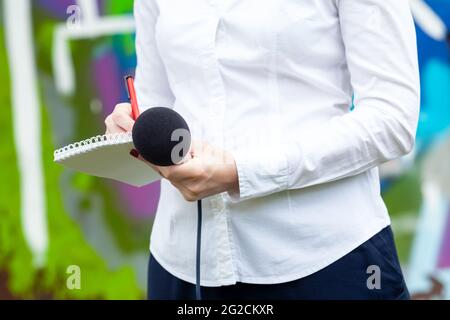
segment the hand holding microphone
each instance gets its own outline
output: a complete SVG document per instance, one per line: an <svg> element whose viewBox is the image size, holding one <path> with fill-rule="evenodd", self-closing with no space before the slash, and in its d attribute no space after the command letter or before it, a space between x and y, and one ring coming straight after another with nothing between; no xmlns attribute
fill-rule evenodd
<svg viewBox="0 0 450 320"><path fill-rule="evenodd" d="M187 201L195 201L216 194L227 191L231 193L238 193L238 182L237 171L233 156L229 153L202 142L196 141L191 141L191 138L188 125L180 115L170 108L155 107L147 110L140 115L133 127L133 141L141 159L145 161L155 170L172 183L182 194Z"/></svg>

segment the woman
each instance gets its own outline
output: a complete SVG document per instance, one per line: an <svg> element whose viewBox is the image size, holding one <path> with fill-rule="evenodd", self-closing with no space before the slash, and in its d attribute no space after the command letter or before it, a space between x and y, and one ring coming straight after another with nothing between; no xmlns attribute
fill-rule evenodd
<svg viewBox="0 0 450 320"><path fill-rule="evenodd" d="M203 220L201 280L203 298L308 299L409 299L397 256L387 210L380 196L377 165L409 153L413 147L419 111L419 81L414 27L407 0L388 1L382 0L197 0L140 0L135 2L138 65L136 72L136 86L141 109L157 106L172 107L186 119L197 142L193 148L193 159L183 164L164 168L153 167L165 178L161 183L161 197L151 237L149 271L149 299L190 299L195 297L195 281L196 199L203 199ZM120 104L106 120L107 132L130 131L133 125L128 104Z"/></svg>

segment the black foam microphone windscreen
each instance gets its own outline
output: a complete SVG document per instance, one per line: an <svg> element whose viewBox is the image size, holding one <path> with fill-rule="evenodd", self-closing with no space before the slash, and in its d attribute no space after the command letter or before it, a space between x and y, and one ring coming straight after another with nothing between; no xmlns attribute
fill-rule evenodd
<svg viewBox="0 0 450 320"><path fill-rule="evenodd" d="M191 142L191 137L189 128L183 117L172 109L163 107L154 107L146 110L138 117L133 127L132 136L135 147L142 157L149 162L155 165L162 166L170 166L181 162L185 157L189 151Z"/></svg>

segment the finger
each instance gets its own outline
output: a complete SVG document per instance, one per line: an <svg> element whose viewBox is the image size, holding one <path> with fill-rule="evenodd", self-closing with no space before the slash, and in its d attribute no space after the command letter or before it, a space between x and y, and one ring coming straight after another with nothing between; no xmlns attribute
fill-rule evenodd
<svg viewBox="0 0 450 320"><path fill-rule="evenodd" d="M123 112L119 112L121 113L116 113L112 114L112 119L117 126L121 127L124 131L128 132L132 130L134 124L134 120L131 117L131 116Z"/></svg>
<svg viewBox="0 0 450 320"><path fill-rule="evenodd" d="M112 122L108 123L107 122L106 129L106 134L124 133L125 131L125 130L114 123Z"/></svg>
<svg viewBox="0 0 450 320"><path fill-rule="evenodd" d="M145 163L158 173L161 177L166 178L166 175L165 175L162 170L166 167L161 167L153 164L144 159L139 153L138 158L138 159L144 162Z"/></svg>
<svg viewBox="0 0 450 320"><path fill-rule="evenodd" d="M131 103L120 103L116 105L115 110L119 111L119 110L124 112L129 115L133 114L132 113Z"/></svg>
<svg viewBox="0 0 450 320"><path fill-rule="evenodd" d="M162 173L168 176L170 180L175 181L182 183L191 182L203 178L204 169L203 169L198 157L182 164L172 166L167 168L165 172Z"/></svg>
<svg viewBox="0 0 450 320"><path fill-rule="evenodd" d="M169 166L158 166L150 163L144 160L142 160L156 171L164 178L171 181L175 182L179 182L182 177L176 172L175 167L177 167L177 165Z"/></svg>
<svg viewBox="0 0 450 320"><path fill-rule="evenodd" d="M130 152L131 155L140 160L149 166L163 177L173 182L183 182L195 178L198 174L199 170L198 165L200 164L195 164L191 161L187 161L182 163L170 166L158 166L151 163L146 160L134 149L135 151Z"/></svg>
<svg viewBox="0 0 450 320"><path fill-rule="evenodd" d="M196 157L203 153L204 147L203 142L202 142L198 140L193 140L191 143L191 145L189 153L190 154L192 158Z"/></svg>
<svg viewBox="0 0 450 320"><path fill-rule="evenodd" d="M178 189L185 199L189 201L194 201L196 200L201 198L198 194L197 197L194 196L191 191L182 184L181 183L177 183L170 181L170 182L174 187Z"/></svg>
<svg viewBox="0 0 450 320"><path fill-rule="evenodd" d="M160 169L161 168L157 166L150 163L146 161L147 164L161 176L161 177L166 178L166 177L162 172Z"/></svg>
<svg viewBox="0 0 450 320"><path fill-rule="evenodd" d="M171 180L177 180L177 177L173 175L173 167L175 166L166 166L168 167L163 166L159 166L153 165L158 172L165 178Z"/></svg>

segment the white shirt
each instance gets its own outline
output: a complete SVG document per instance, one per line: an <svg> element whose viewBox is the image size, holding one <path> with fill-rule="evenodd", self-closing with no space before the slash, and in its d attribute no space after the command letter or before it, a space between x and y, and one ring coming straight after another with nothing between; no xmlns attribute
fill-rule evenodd
<svg viewBox="0 0 450 320"><path fill-rule="evenodd" d="M195 138L233 152L238 170L240 194L232 196L225 193L203 199L203 218L201 284L205 286L229 285L238 282L271 284L290 281L312 274L346 255L390 223L389 216L380 194L377 165L408 153L413 147L419 111L419 82L415 30L407 0L137 0L134 5L137 28L137 56L136 85L139 103L142 109L154 106L172 107L186 119ZM197 210L195 202L187 202L169 182L162 180L160 201L151 236L150 249L156 260L172 275L195 284L195 261ZM353 95L355 109L350 111Z"/></svg>

